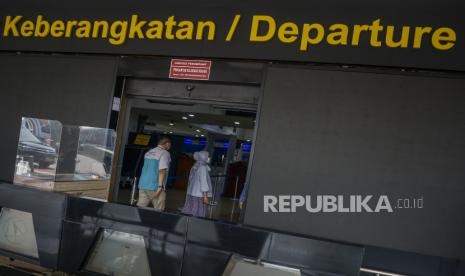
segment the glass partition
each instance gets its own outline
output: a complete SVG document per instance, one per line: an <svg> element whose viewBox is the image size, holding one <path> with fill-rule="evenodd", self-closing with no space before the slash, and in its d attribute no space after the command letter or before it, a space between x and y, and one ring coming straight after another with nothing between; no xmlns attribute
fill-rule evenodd
<svg viewBox="0 0 465 276"><path fill-rule="evenodd" d="M116 135L113 130L93 127L63 125L57 121L32 118L23 118L21 127L14 181L15 184L35 187L41 189L67 193L85 197L97 198L107 200Z"/></svg>
<svg viewBox="0 0 465 276"><path fill-rule="evenodd" d="M99 128L79 126L68 126L64 125L62 133L62 146L60 150L58 166L56 173L56 180L61 181L103 180L109 180L111 173L111 168L115 139L115 134L113 130Z"/></svg>
<svg viewBox="0 0 465 276"><path fill-rule="evenodd" d="M62 130L61 143L56 173L54 190L68 193L80 196L103 199L107 199L108 191L110 180L116 133L112 130L108 129L80 126L71 126L65 125Z"/></svg>
<svg viewBox="0 0 465 276"><path fill-rule="evenodd" d="M34 187L47 190L53 190L53 185L56 170L61 137L62 125L59 121L34 118L22 117L17 151L14 181L15 184Z"/></svg>

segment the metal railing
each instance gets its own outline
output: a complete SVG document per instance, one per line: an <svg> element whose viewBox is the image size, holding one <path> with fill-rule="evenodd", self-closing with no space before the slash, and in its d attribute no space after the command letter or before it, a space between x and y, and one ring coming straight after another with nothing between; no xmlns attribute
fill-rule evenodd
<svg viewBox="0 0 465 276"><path fill-rule="evenodd" d="M229 175L219 174L217 175L210 175L213 184L212 191L213 189L212 194L213 196L212 201L213 201L219 196L222 191L218 191L218 184L221 184L221 186L224 190L224 186L226 183L226 179L233 178L235 179L235 183L233 199L232 197L231 200L238 200L239 198L237 197L238 193L238 188L240 177L239 175Z"/></svg>
<svg viewBox="0 0 465 276"><path fill-rule="evenodd" d="M130 205L135 205L137 201L136 199L137 183L137 177L134 177L131 182L132 188L131 194Z"/></svg>
<svg viewBox="0 0 465 276"><path fill-rule="evenodd" d="M218 205L217 197L220 197L223 192L227 179L234 177L235 181L234 194L231 200L234 201L229 212L229 221L233 221L237 208L238 210L237 201L239 200L238 193L238 188L240 177L239 175L229 175L220 174L216 175L211 175L213 185L212 190L212 198L210 202L209 215L208 213L209 218L212 218L213 211L211 207ZM221 187L221 191L218 191L218 187Z"/></svg>

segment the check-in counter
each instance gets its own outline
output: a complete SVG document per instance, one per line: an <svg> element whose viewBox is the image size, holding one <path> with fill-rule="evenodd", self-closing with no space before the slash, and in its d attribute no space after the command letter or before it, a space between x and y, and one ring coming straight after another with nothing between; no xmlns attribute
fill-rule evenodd
<svg viewBox="0 0 465 276"><path fill-rule="evenodd" d="M173 214L161 213L151 209L121 205L74 197L69 197L67 212L64 220L59 269L68 273L88 275L156 275L210 276L224 275L239 276L248 271L257 271L258 275L319 275L323 273L330 275L358 275L363 255L362 247L298 237L204 219Z"/></svg>
<svg viewBox="0 0 465 276"><path fill-rule="evenodd" d="M0 219L0 255L16 260L19 260L45 268L54 270L57 269L59 252L61 240L62 224L65 214L67 196L62 194L54 193L22 187L16 185L0 183L0 204L1 208Z"/></svg>
<svg viewBox="0 0 465 276"><path fill-rule="evenodd" d="M183 263L183 276L217 275L232 276L242 276L253 271L257 275L358 275L363 257L363 247L306 238L236 225L196 218L190 218L188 224L187 240ZM239 264L238 269L233 268ZM254 268L250 265L258 266Z"/></svg>
<svg viewBox="0 0 465 276"><path fill-rule="evenodd" d="M63 226L63 234L60 258L60 270L70 273L113 275L180 275L186 237L188 217L172 214L158 212L147 208L139 208L74 197L70 196L65 220Z"/></svg>
<svg viewBox="0 0 465 276"><path fill-rule="evenodd" d="M362 261L363 253L362 247L300 237L254 228L176 214L162 213L149 208L141 208L76 197L8 184L0 184L0 255L19 260L45 268L80 275L142 275L223 276L264 275L269 276L328 275L358 275Z"/></svg>

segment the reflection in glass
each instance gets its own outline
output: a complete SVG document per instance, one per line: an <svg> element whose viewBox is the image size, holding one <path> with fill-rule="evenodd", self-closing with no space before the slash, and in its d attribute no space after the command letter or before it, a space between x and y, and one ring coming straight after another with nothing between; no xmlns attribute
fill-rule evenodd
<svg viewBox="0 0 465 276"><path fill-rule="evenodd" d="M62 126L60 122L51 120L23 117L21 123L17 152L14 182L16 184L35 187L48 190L52 190L57 164L60 142Z"/></svg>
<svg viewBox="0 0 465 276"><path fill-rule="evenodd" d="M145 242L143 236L105 229L101 233L85 267L87 271L97 272L102 274L119 276L128 275L136 275L147 276L151 275L147 256Z"/></svg>
<svg viewBox="0 0 465 276"><path fill-rule="evenodd" d="M105 200L107 199L111 173L113 155L116 137L114 130L98 128L79 126L68 126L64 125L62 130L61 143L56 174L54 191L58 191L81 196L101 199Z"/></svg>
<svg viewBox="0 0 465 276"><path fill-rule="evenodd" d="M255 262L255 261L243 258L237 255L232 255L229 261L223 274L223 276L247 276L251 275L258 276L300 276L301 274L300 270L294 268L278 265L262 262Z"/></svg>
<svg viewBox="0 0 465 276"><path fill-rule="evenodd" d="M62 133L62 143L60 149L57 173L57 180L61 181L98 180L106 180L110 178L111 172L111 167L113 155L116 136L114 130L80 126L64 126Z"/></svg>
<svg viewBox="0 0 465 276"><path fill-rule="evenodd" d="M116 135L113 130L92 127L63 125L57 121L24 117L22 119L18 145L14 183L20 185L53 191L62 192L69 194L107 200Z"/></svg>
<svg viewBox="0 0 465 276"><path fill-rule="evenodd" d="M38 252L36 239L33 222L33 218L31 213L21 211L7 208L2 208L0 215L0 248L9 251L27 256L38 258Z"/></svg>

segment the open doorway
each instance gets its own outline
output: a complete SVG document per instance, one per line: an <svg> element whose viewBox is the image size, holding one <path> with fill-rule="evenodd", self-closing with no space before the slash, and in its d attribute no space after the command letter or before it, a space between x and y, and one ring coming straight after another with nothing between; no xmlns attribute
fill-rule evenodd
<svg viewBox="0 0 465 276"><path fill-rule="evenodd" d="M240 197L247 183L247 172L252 161L253 138L255 133L257 108L260 90L259 86L243 86L235 84L216 84L147 80L128 80L125 91L126 101L124 128L120 138L122 142L118 161L117 185L114 185L117 193L116 200L123 204L130 204L137 195L133 188L134 180L140 176L144 161L144 155L151 149L157 146L160 136L169 136L172 142L170 153L171 159L167 183L165 212L180 213L185 201L190 171L195 162L193 156L195 152L208 151L210 156L210 172L212 191L206 217L219 220L237 222L241 214Z"/></svg>

